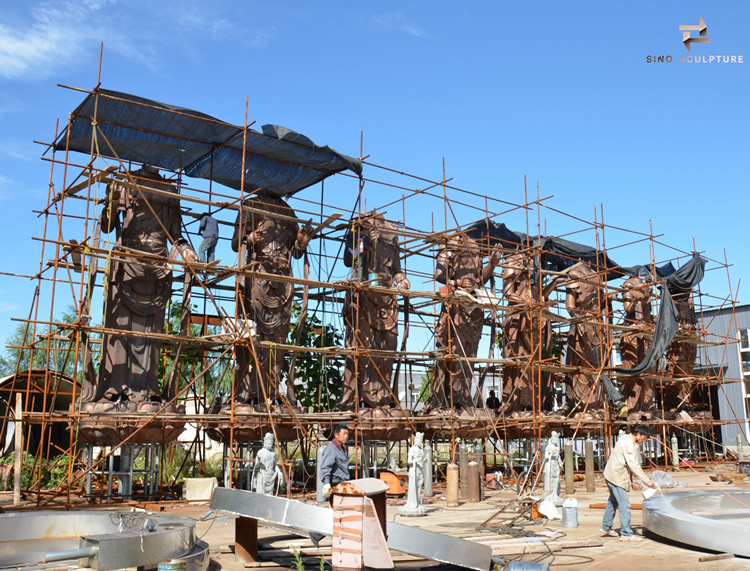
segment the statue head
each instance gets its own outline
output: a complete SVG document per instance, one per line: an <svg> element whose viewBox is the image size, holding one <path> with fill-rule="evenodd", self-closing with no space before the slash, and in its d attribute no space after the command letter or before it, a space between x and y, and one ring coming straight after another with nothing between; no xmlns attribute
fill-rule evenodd
<svg viewBox="0 0 750 571"><path fill-rule="evenodd" d="M557 446L559 447L559 433L556 431L552 431L549 438L549 443L553 443Z"/></svg>
<svg viewBox="0 0 750 571"><path fill-rule="evenodd" d="M273 434L269 432L264 435L263 444L264 442L264 448L269 449L267 450L272 450L274 446L274 438Z"/></svg>
<svg viewBox="0 0 750 571"><path fill-rule="evenodd" d="M586 261L581 260L572 266L567 272L568 278L572 280L595 280L595 278L597 271Z"/></svg>
<svg viewBox="0 0 750 571"><path fill-rule="evenodd" d="M424 433L422 432L418 432L415 434L414 441L414 445L419 446L423 445Z"/></svg>

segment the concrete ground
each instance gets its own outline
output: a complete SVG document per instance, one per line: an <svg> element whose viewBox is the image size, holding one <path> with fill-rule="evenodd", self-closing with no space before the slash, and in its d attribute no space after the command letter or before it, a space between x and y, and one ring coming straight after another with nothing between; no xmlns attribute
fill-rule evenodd
<svg viewBox="0 0 750 571"><path fill-rule="evenodd" d="M590 541L601 542L601 546L566 548L556 552L507 555L505 560L538 561L546 562L553 568L604 570L692 569L729 570L750 569L750 559L738 558L699 563L699 558L712 554L689 546L675 544L647 533L642 542L623 542L614 537L602 537L600 531L603 509L589 508L590 504L606 502L608 493L600 475L596 481L596 492L586 492L584 482L576 482L574 496L578 503L578 528L563 528L560 520L528 519L522 517L510 528L481 529L480 524L496 514L517 497L513 491L489 491L485 500L479 503L463 503L458 507L447 509L445 499L438 496L429 505L428 516L408 519L397 514L399 501L389 501L388 519L430 530L492 544L494 554L501 553L509 543L518 544L524 534L553 531L564 533L563 537L551 541L550 545ZM197 533L212 546L212 569L246 569L227 548L234 544L234 522L232 517L221 516L210 522L197 522ZM737 489L736 485L713 483L708 475L718 473L733 473L733 466L718 466L696 472L683 470L671 476L689 486L671 491L702 490L716 488ZM260 527L261 550L271 546L282 549L294 544L302 547L310 546L309 540L285 536L276 530ZM398 569L450 569L431 562L394 557ZM207 506L191 505L168 506L167 511L198 517L205 512ZM289 568L291 563L289 556L280 551L266 551L267 557L278 562L278 568ZM319 569L319 553L331 553L325 549L310 551L313 555L306 563L306 569ZM632 525L637 534L643 536L641 511L633 510ZM531 550L544 548L540 542L546 537L526 538ZM640 491L630 491L631 503L639 503L643 500ZM615 528L619 529L619 521L616 517Z"/></svg>
<svg viewBox="0 0 750 571"><path fill-rule="evenodd" d="M750 569L750 559L739 558L702 562L698 559L712 554L690 546L676 544L649 534L639 543L623 542L615 537L603 537L600 532L603 509L590 508L591 503L605 503L608 495L602 477L597 476L595 492L586 492L584 482L576 482L574 496L578 503L578 528L563 528L560 520L530 519L508 509L517 497L512 490L488 491L486 499L479 503L462 503L459 507L447 508L445 498L438 495L427 502L428 515L417 518L404 518L397 513L404 500L390 499L387 512L389 520L492 545L494 555L505 555L506 561L545 562L553 569L624 570L707 569L712 571ZM253 566L265 569L292 569L291 546L302 549L306 569L319 569L321 555L330 559L330 537L321 541L321 549L315 549L308 539L289 535L260 525L259 530L261 555L265 562ZM209 521L196 521L196 535L211 546L212 569L239 570L249 568L236 559L232 551L234 543L234 517L216 513ZM676 491L715 489L723 487L728 490L738 489L737 484L712 482L709 475L734 473L734 465L718 465L696 472L685 469L672 475L675 480L685 482L689 487L671 490ZM206 503L167 503L157 506L151 503L147 506L170 514L189 516L197 520L209 510ZM397 569L429 569L442 571L453 567L392 553ZM493 521L517 519L510 527L479 527L494 515ZM637 534L642 535L642 512L634 509L632 525ZM631 491L630 497L633 504L643 501L640 491ZM2 495L0 507L10 509L10 498L7 493ZM546 546L564 547L550 554ZM571 546L592 543L596 545L585 547ZM557 538L548 537L555 533L564 534ZM528 553L522 556L523 543ZM616 518L615 529L620 527Z"/></svg>

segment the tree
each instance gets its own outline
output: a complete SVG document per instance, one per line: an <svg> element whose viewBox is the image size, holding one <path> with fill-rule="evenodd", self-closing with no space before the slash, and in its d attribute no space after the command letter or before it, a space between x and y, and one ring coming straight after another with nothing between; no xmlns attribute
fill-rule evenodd
<svg viewBox="0 0 750 571"><path fill-rule="evenodd" d="M220 353L215 351L207 351L203 345L184 342L179 349L179 357L175 374L180 376L176 381L177 391L184 385L183 379L189 378L194 374L199 374L203 368L216 359ZM231 392L231 369L228 365L230 360L231 354L208 369L193 389L199 395L204 385L207 395L225 394ZM183 308L183 304L170 301L164 331L165 333L180 336ZM175 365L176 346L170 345L164 348L162 356L159 361L159 376L162 390ZM214 326L208 326L205 332L201 332L201 325L191 324L187 333L188 337L199 337L203 335L211 335L219 332L219 328ZM191 309L196 310L197 306L193 305Z"/></svg>
<svg viewBox="0 0 750 571"><path fill-rule="evenodd" d="M298 352L295 359L294 373L294 386L297 398L301 405L316 412L331 409L339 398L343 388L343 380L342 373L343 361L341 357L315 353ZM288 339L288 343L306 347L322 348L342 345L343 335L332 325L324 325L316 315L306 315L299 341L297 340L301 306L295 301L292 314L292 323ZM283 381L288 382L290 365L292 358L290 354L285 361L282 373Z"/></svg>
<svg viewBox="0 0 750 571"><path fill-rule="evenodd" d="M431 395L434 382L434 369L428 369L422 377L418 395L416 402L426 403L429 399Z"/></svg>
<svg viewBox="0 0 750 571"><path fill-rule="evenodd" d="M6 348L0 360L0 375L5 376L10 375L18 371L24 371L30 368L47 369L72 377L75 372L75 332L72 328L68 329L37 325L36 332L37 339L33 339L34 323L20 323L12 335L6 339ZM56 322L71 324L76 321L76 315L73 307L68 307L61 318L55 319ZM82 369L79 362L78 371L80 377ZM27 348L33 344L33 348Z"/></svg>

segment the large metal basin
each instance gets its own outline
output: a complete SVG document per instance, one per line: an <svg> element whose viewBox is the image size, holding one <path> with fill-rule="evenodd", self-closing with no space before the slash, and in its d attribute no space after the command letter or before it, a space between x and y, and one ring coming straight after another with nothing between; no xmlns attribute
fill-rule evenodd
<svg viewBox="0 0 750 571"><path fill-rule="evenodd" d="M657 495L643 502L643 519L644 527L653 533L672 540L715 551L731 553L750 558L750 491L712 491L703 491L672 493Z"/></svg>
<svg viewBox="0 0 750 571"><path fill-rule="evenodd" d="M208 545L195 541L194 532L195 521L191 518L142 513L106 511L39 511L0 514L0 568L12 567L28 569L65 566L69 568L77 565L106 570L145 566L155 567L159 563L169 561L185 561L187 571L204 571L209 564Z"/></svg>

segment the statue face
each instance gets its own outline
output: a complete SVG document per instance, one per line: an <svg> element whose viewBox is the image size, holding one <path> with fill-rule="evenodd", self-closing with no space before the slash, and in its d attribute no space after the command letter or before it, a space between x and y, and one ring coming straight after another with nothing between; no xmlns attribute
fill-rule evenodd
<svg viewBox="0 0 750 571"><path fill-rule="evenodd" d="M272 450L273 448L274 442L274 438L272 434L271 433L267 433L264 437L264 447L268 450Z"/></svg>

